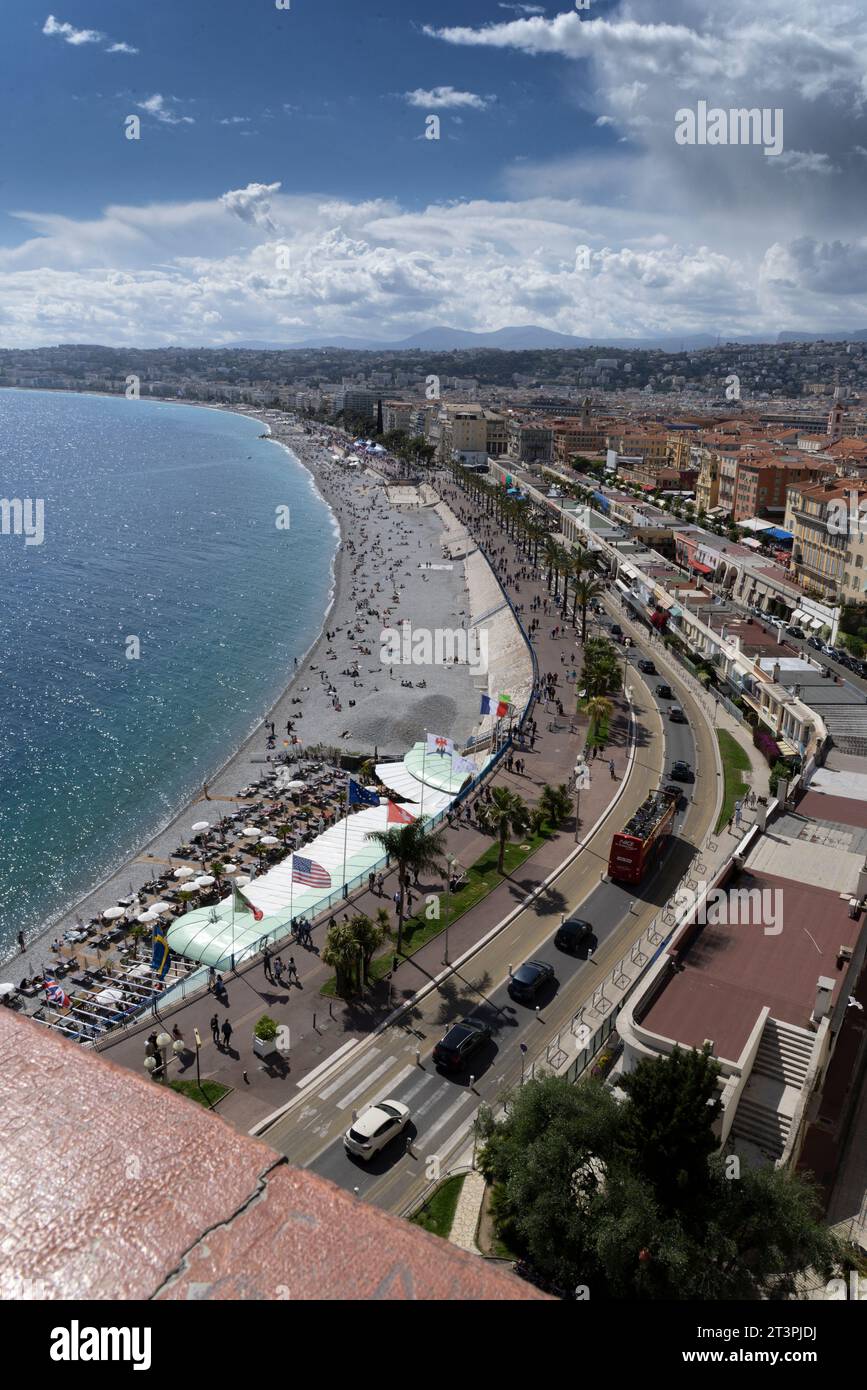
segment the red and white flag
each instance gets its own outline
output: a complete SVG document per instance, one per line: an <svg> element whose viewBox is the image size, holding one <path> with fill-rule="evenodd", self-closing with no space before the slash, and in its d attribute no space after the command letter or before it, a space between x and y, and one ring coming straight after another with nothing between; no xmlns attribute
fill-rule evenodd
<svg viewBox="0 0 867 1390"><path fill-rule="evenodd" d="M388 803L387 818L387 824L410 824L416 818L403 808L389 799Z"/></svg>
<svg viewBox="0 0 867 1390"><path fill-rule="evenodd" d="M444 736L440 736L428 733L427 738L427 752L453 755L454 751L454 745L453 740Z"/></svg>
<svg viewBox="0 0 867 1390"><path fill-rule="evenodd" d="M252 913L255 921L262 921L264 913L251 902L237 885L233 884L233 894L234 906L237 911Z"/></svg>

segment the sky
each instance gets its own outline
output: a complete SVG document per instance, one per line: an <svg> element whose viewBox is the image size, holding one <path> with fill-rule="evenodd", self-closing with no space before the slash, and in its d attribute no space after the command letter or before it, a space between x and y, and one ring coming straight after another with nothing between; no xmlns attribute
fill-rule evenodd
<svg viewBox="0 0 867 1390"><path fill-rule="evenodd" d="M58 0L56 10L34 0L8 0L0 16L0 348L68 342L198 346L253 340L287 344L330 335L392 341L440 324L480 331L530 324L595 338L710 332L727 335L867 328L867 10L861 0L726 0L584 0L543 4L474 0ZM682 143L684 112L698 113L702 102L710 109L760 108L780 131L779 153L767 154L761 143Z"/></svg>

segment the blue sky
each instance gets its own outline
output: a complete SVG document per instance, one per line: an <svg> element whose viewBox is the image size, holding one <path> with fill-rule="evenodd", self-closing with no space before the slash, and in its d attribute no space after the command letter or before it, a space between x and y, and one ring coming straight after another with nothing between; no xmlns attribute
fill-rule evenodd
<svg viewBox="0 0 867 1390"><path fill-rule="evenodd" d="M481 0L293 0L287 12L268 0L58 0L58 7L17 0L4 15L0 68L0 347L62 341L217 343L252 337L287 342L329 333L392 339L435 324L481 329L533 323L590 336L703 331L746 332L867 325L867 247L862 189L867 168L867 18L847 1L732 0L717 10L698 0L592 0L582 12L564 0L546 6ZM674 141L675 112L699 101L785 110L785 153L771 160L758 148L692 149ZM441 118L441 140L424 140L426 116ZM123 138L128 115L141 119L141 140ZM577 247L592 254L583 274L576 273Z"/></svg>

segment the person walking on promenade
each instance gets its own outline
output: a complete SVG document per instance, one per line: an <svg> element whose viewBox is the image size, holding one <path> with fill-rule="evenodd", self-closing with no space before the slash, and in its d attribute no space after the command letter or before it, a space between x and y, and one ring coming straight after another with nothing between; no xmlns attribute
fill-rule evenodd
<svg viewBox="0 0 867 1390"><path fill-rule="evenodd" d="M274 980L274 976L271 967L271 953L266 946L262 954L262 964L265 970L265 979L270 981L273 986Z"/></svg>
<svg viewBox="0 0 867 1390"><path fill-rule="evenodd" d="M609 759L609 763L608 763L610 775L612 780L615 780L616 776L615 771L615 765L613 759Z"/></svg>
<svg viewBox="0 0 867 1390"><path fill-rule="evenodd" d="M376 880L376 875L374 871L370 871L368 879L368 888L369 892L373 893L374 891Z"/></svg>
<svg viewBox="0 0 867 1390"><path fill-rule="evenodd" d="M208 982L207 986L208 992L213 992L216 978L216 973L213 966L208 966Z"/></svg>
<svg viewBox="0 0 867 1390"><path fill-rule="evenodd" d="M210 1021L210 1025L212 1034L212 1038L215 1043L219 1045L220 1038L219 1031L219 1021L218 1016L215 1012Z"/></svg>
<svg viewBox="0 0 867 1390"><path fill-rule="evenodd" d="M290 956L287 967L287 980L290 984L293 980L297 983L299 983L298 971L293 956Z"/></svg>
<svg viewBox="0 0 867 1390"><path fill-rule="evenodd" d="M178 1024L174 1023L172 1030L172 1040L184 1042L183 1035Z"/></svg>
<svg viewBox="0 0 867 1390"><path fill-rule="evenodd" d="M230 1022L227 1017L222 1024L222 1029L223 1045L226 1051L228 1051L230 1047L230 1043L233 1030Z"/></svg>
<svg viewBox="0 0 867 1390"><path fill-rule="evenodd" d="M282 979L283 967L282 959L278 956L275 960L273 966L273 973L278 986L282 987L283 981Z"/></svg>

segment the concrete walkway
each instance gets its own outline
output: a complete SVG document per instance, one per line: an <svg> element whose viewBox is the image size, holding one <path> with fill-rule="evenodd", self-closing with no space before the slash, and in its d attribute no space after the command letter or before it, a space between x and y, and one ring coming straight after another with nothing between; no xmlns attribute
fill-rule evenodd
<svg viewBox="0 0 867 1390"><path fill-rule="evenodd" d="M466 1174L456 1209L449 1238L450 1242L471 1253L480 1254L476 1241L476 1237L486 1188L486 1181L479 1172L473 1170Z"/></svg>

